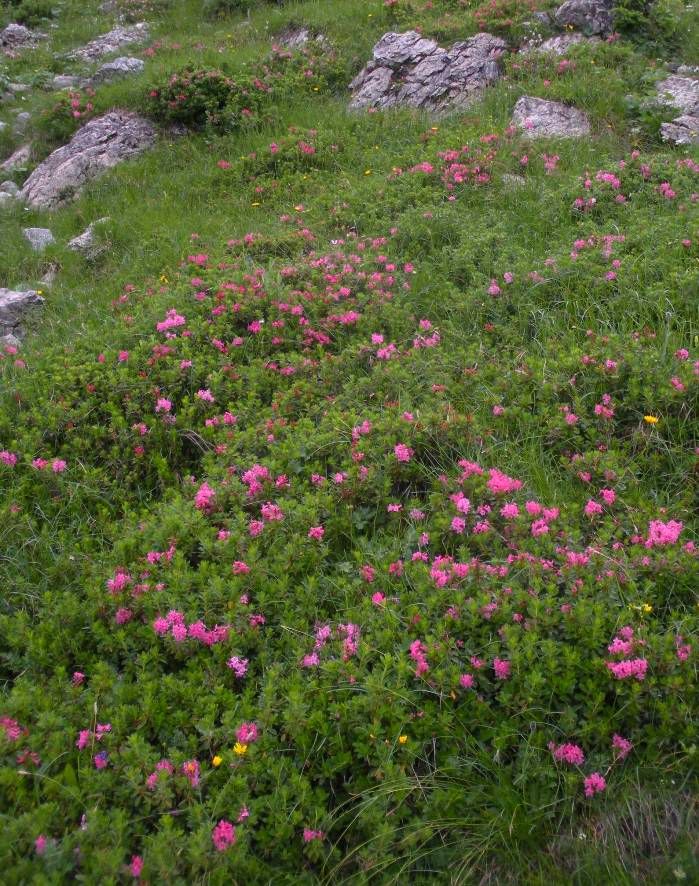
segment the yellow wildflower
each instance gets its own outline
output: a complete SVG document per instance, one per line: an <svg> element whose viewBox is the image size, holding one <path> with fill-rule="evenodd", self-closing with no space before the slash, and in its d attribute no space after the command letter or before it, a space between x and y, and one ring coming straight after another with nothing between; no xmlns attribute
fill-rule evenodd
<svg viewBox="0 0 699 886"><path fill-rule="evenodd" d="M644 417L644 421L648 424L653 425L657 424L659 422L659 418L655 416L651 415L645 415Z"/></svg>
<svg viewBox="0 0 699 886"><path fill-rule="evenodd" d="M237 741L233 749L235 754L239 756L245 755L248 749L248 745Z"/></svg>
<svg viewBox="0 0 699 886"><path fill-rule="evenodd" d="M219 755L215 755L212 759L212 764L215 768L216 767L220 766L223 761L222 757Z"/></svg>
<svg viewBox="0 0 699 886"><path fill-rule="evenodd" d="M403 745L407 743L408 739L408 735L400 735L398 739L399 744Z"/></svg>

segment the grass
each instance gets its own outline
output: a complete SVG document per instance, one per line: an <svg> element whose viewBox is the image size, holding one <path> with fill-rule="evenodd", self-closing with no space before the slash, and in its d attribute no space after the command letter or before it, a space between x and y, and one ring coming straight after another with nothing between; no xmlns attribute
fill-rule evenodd
<svg viewBox="0 0 699 886"><path fill-rule="evenodd" d="M132 856L144 856L144 882L192 883L674 883L696 879L696 648L680 659L682 643L697 644L696 561L691 547L695 510L697 292L699 287L698 151L662 144L658 126L673 113L647 104L670 64L699 62L696 10L678 3L661 3L618 41L572 49L567 71L555 59L510 55L503 78L469 111L433 118L421 112L351 113L344 87L385 31L417 27L447 44L476 33L475 5L302 0L206 19L200 0L174 0L151 17L151 35L144 74L96 90L95 116L117 106L151 114L148 91L187 66L222 68L232 76L259 70L277 33L305 23L328 37L337 52L338 88L288 94L264 117L236 130L161 131L155 148L90 183L78 199L49 213L16 206L0 210L0 287L36 286L51 266L57 277L20 353L0 360L0 449L20 456L16 468L0 463L0 714L28 729L16 740L0 731L0 856L9 882L127 882ZM115 24L94 1L63 0L38 49L0 63L0 80L33 85L21 98L0 105L0 120L27 108L34 165L80 126L46 86L55 72L88 73L64 55ZM583 107L593 121L590 139L533 144L507 128L514 103L526 93ZM439 175L409 171L466 144L488 170L489 182L456 187L453 202ZM232 624L228 642L206 648L156 635L151 624L168 610L182 611L187 623ZM646 681L611 679L607 646L626 624L635 630L634 655L649 658ZM467 578L442 586L414 553L426 550L472 566ZM101 254L90 261L66 248L68 240L105 215ZM291 480L250 499L238 478L255 463ZM529 499L560 509L549 535L534 538L523 505ZM644 545L650 520L682 520L681 545ZM111 595L104 587L122 568L164 589ZM312 330L328 334L328 344L308 343L279 303L303 304ZM172 307L186 314L192 337L167 339L153 330ZM578 742L587 756L581 769L553 763L548 743ZM523 489L501 499L484 485L491 467L523 480ZM279 502L286 516L253 539L248 529L265 501ZM220 818L237 824L237 844L221 854L212 849L211 831ZM21 234L24 226L50 226L57 243L37 256ZM515 43L528 31L523 7L510 26L494 13L489 26ZM323 625L332 626L317 669L300 667ZM471 499L466 535L451 528L459 488ZM256 722L262 735L240 754L232 750L241 722ZM582 509L606 486L617 501L594 520ZM194 492L206 481L217 493L213 513L193 507ZM606 792L586 799L582 779L594 770L607 775ZM622 764L608 750L616 732L631 738L635 750ZM166 343L194 363L189 376L156 350ZM241 305L216 320L209 312L217 290ZM176 769L150 792L145 780L163 757ZM235 681L225 661L232 654L250 659L246 680ZM67 459L65 474L32 469L36 457ZM621 176L625 204L595 175L606 170ZM397 359L381 361L372 333L396 344ZM479 462L487 474L459 480L459 459ZM426 648L429 674L418 678L411 642ZM176 539L172 565L144 560L146 551L163 551ZM201 766L201 785L190 785L180 767L195 758ZM0 158L22 143L9 126L0 136ZM492 678L493 656L512 663L510 680ZM204 422L226 409L238 416L234 428ZM156 398L172 400L173 425L153 409ZM357 651L346 653L347 624L361 627ZM606 393L613 400L613 421L595 417ZM521 510L511 525L498 512L511 498ZM436 331L438 346L415 348L412 340ZM588 555L590 566L569 566L565 551ZM384 255L396 267L370 286ZM312 160L295 150L300 138L317 146ZM230 572L234 559L251 564L250 577ZM351 309L361 316L345 326L331 317ZM91 730L91 748L78 751L76 734ZM400 442L413 449L405 465L393 453ZM590 212L575 211L574 200L593 195ZM306 533L319 524L326 535L316 546ZM94 737L97 722L112 724L106 740ZM472 531L478 518L492 521L488 535ZM462 673L475 676L476 692L463 691ZM215 407L196 399L202 389L214 391ZM186 258L199 251L211 257L201 267ZM366 436L351 431L368 419L374 427ZM108 766L95 768L99 750L108 749ZM347 275L349 295L332 297ZM324 836L303 842L304 827ZM246 325L263 318L259 336Z"/></svg>

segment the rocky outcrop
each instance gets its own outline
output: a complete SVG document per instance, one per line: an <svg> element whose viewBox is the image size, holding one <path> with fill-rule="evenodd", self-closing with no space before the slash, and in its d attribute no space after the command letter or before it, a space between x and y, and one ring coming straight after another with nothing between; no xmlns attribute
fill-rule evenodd
<svg viewBox="0 0 699 886"><path fill-rule="evenodd" d="M45 37L46 35L33 31L21 24L12 23L7 25L4 29L0 30L0 49L6 52L11 52L26 48L33 48L39 40Z"/></svg>
<svg viewBox="0 0 699 886"><path fill-rule="evenodd" d="M25 321L29 314L44 305L44 300L36 290L18 291L0 288L0 337L12 336L20 339L25 333Z"/></svg>
<svg viewBox="0 0 699 886"><path fill-rule="evenodd" d="M108 216L91 223L85 231L68 242L68 248L75 252L81 253L84 256L89 259L95 258L103 251L104 247L101 247L97 241L95 229L109 221Z"/></svg>
<svg viewBox="0 0 699 886"><path fill-rule="evenodd" d="M101 66L90 79L91 85L95 85L113 82L124 77L140 73L144 70L145 64L141 59L123 56L115 59Z"/></svg>
<svg viewBox="0 0 699 886"><path fill-rule="evenodd" d="M572 46L588 43L599 43L599 38L593 37L589 38L577 32L554 36L546 40L540 44L531 48L538 53L545 53L557 55L564 55L569 51Z"/></svg>
<svg viewBox="0 0 699 886"><path fill-rule="evenodd" d="M578 109L560 103L529 96L523 96L517 102L513 111L512 124L520 128L528 138L546 138L550 137L569 138L585 136L590 133L590 125L586 114Z"/></svg>
<svg viewBox="0 0 699 886"><path fill-rule="evenodd" d="M610 34L613 29L613 0L567 0L555 11L555 20L557 25L564 28L570 26L580 30L587 34L604 35Z"/></svg>
<svg viewBox="0 0 699 886"><path fill-rule="evenodd" d="M126 26L120 26L90 42L85 46L76 50L69 54L69 58L82 61L94 61L119 50L123 46L136 43L141 43L148 39L149 33L148 23L142 23Z"/></svg>
<svg viewBox="0 0 699 886"><path fill-rule="evenodd" d="M29 243L35 252L43 252L45 248L55 242L54 236L51 230L46 228L28 227L30 228L23 228L22 232L25 238Z"/></svg>
<svg viewBox="0 0 699 886"><path fill-rule="evenodd" d="M678 109L684 114L695 116L699 116L699 78L683 76L672 75L657 84L658 95L662 103Z"/></svg>
<svg viewBox="0 0 699 886"><path fill-rule="evenodd" d="M667 141L677 145L699 145L699 116L683 115L670 122L661 124L661 135L664 141Z"/></svg>
<svg viewBox="0 0 699 886"><path fill-rule="evenodd" d="M455 43L450 49L441 48L435 41L423 37L415 31L402 33L386 33L374 47L372 59L350 84L353 95L350 108L389 108L402 105L436 111L466 107L480 95L484 88L496 81L500 75L499 59L507 48L504 40L485 33L479 34L464 42Z"/></svg>
<svg viewBox="0 0 699 886"><path fill-rule="evenodd" d="M0 170L4 172L13 172L26 166L31 157L31 144L26 144L17 149L15 152L0 165Z"/></svg>
<svg viewBox="0 0 699 886"><path fill-rule="evenodd" d="M134 113L126 111L113 111L101 117L91 120L76 133L68 144L56 150L33 171L24 184L21 194L30 207L37 208L51 208L75 196L85 184L120 162L138 155L151 146L155 140L155 130L151 123Z"/></svg>
<svg viewBox="0 0 699 886"><path fill-rule="evenodd" d="M324 35L314 32L309 28L304 25L299 27L289 27L278 35L273 42L275 46L293 50L302 48L313 41L321 45L328 45L328 40Z"/></svg>

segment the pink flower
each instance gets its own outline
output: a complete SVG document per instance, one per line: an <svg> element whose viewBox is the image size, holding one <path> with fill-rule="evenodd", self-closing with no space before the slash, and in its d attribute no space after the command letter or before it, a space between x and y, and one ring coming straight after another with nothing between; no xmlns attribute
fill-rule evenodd
<svg viewBox="0 0 699 886"><path fill-rule="evenodd" d="M115 615L115 620L118 625L122 625L126 623L131 620L133 614L131 610L122 607L118 609Z"/></svg>
<svg viewBox="0 0 699 886"><path fill-rule="evenodd" d="M578 745L567 743L562 744L557 747L552 741L549 745L549 749L557 762L565 762L571 765L575 765L579 766L583 764L585 760L584 752Z"/></svg>
<svg viewBox="0 0 699 886"><path fill-rule="evenodd" d="M522 481L509 477L497 469L489 469L489 479L487 485L488 489L495 494L510 493L518 490L523 486Z"/></svg>
<svg viewBox="0 0 699 886"><path fill-rule="evenodd" d="M616 753L615 754L615 758L619 760L623 760L626 758L633 748L632 742L615 733L612 740L612 747Z"/></svg>
<svg viewBox="0 0 699 886"><path fill-rule="evenodd" d="M323 831L317 830L313 830L307 827L305 827L303 831L303 839L306 844L314 840L322 840L325 836Z"/></svg>
<svg viewBox="0 0 699 886"><path fill-rule="evenodd" d="M129 358L129 352L125 350L123 350L119 352L118 357L118 362L127 362Z"/></svg>
<svg viewBox="0 0 699 886"><path fill-rule="evenodd" d="M603 776L596 772L585 778L584 783L584 792L586 797L591 797L595 794L603 791L606 787L606 782Z"/></svg>
<svg viewBox="0 0 699 886"><path fill-rule="evenodd" d="M676 543L683 528L683 522L672 520L666 523L659 520L653 520L649 524L648 538L644 545L649 548L655 545L666 545Z"/></svg>
<svg viewBox="0 0 699 886"><path fill-rule="evenodd" d="M462 674L459 679L460 686L465 689L471 689L475 684L475 678L470 674Z"/></svg>
<svg viewBox="0 0 699 886"><path fill-rule="evenodd" d="M195 397L202 401L211 403L215 402L215 398L209 389L201 389L196 392Z"/></svg>
<svg viewBox="0 0 699 886"><path fill-rule="evenodd" d="M17 463L17 456L13 453L6 451L0 451L0 462L1 462L10 467L14 467Z"/></svg>
<svg viewBox="0 0 699 886"><path fill-rule="evenodd" d="M630 678L634 678L639 681L643 681L646 675L648 664L647 660L643 658L638 658L634 659L628 659L617 662L607 662L606 666L617 680Z"/></svg>
<svg viewBox="0 0 699 886"><path fill-rule="evenodd" d="M93 761L95 768L99 770L106 768L108 765L108 755L106 751L101 751L94 756Z"/></svg>
<svg viewBox="0 0 699 886"><path fill-rule="evenodd" d="M133 855L130 862L129 867L129 871L134 878L139 878L143 867L143 861L142 857L137 855Z"/></svg>
<svg viewBox="0 0 699 886"><path fill-rule="evenodd" d="M399 462L406 463L410 461L414 454L414 450L404 444L400 443L394 447L394 453L396 458Z"/></svg>
<svg viewBox="0 0 699 886"><path fill-rule="evenodd" d="M166 398L159 398L156 403L155 411L168 413L171 411L172 405L171 401Z"/></svg>
<svg viewBox="0 0 699 886"><path fill-rule="evenodd" d="M197 760L188 760L183 763L181 769L182 774L186 777L192 787L197 787L199 784L200 770L200 766Z"/></svg>
<svg viewBox="0 0 699 886"><path fill-rule="evenodd" d="M236 842L236 831L234 826L229 821L222 819L218 823L214 828L212 832L212 840L216 850L219 852L223 852Z"/></svg>
<svg viewBox="0 0 699 886"><path fill-rule="evenodd" d="M215 498L215 492L205 481L199 488L195 496L194 504L197 509L206 512L212 511Z"/></svg>
<svg viewBox="0 0 699 886"><path fill-rule="evenodd" d="M247 672L249 663L247 659L241 658L237 656L233 656L227 661L227 665L234 673L237 678L243 678Z"/></svg>
<svg viewBox="0 0 699 886"><path fill-rule="evenodd" d="M584 508L584 512L587 517L592 517L602 513L604 508L597 502L592 499L589 499Z"/></svg>
<svg viewBox="0 0 699 886"><path fill-rule="evenodd" d="M513 519L519 516L519 509L516 503L512 502L504 504L500 511L501 516L507 519Z"/></svg>
<svg viewBox="0 0 699 886"><path fill-rule="evenodd" d="M259 731L257 725L253 722L244 722L235 732L236 739L243 744L249 744L255 742L259 737Z"/></svg>
<svg viewBox="0 0 699 886"><path fill-rule="evenodd" d="M317 526L315 527L311 527L308 532L307 535L308 538L313 540L322 541L325 531L323 526Z"/></svg>
<svg viewBox="0 0 699 886"><path fill-rule="evenodd" d="M79 671L75 671L72 676L72 680L71 681L74 686L80 685L84 682L85 678L85 674Z"/></svg>
<svg viewBox="0 0 699 886"><path fill-rule="evenodd" d="M37 855L42 856L45 854L47 843L47 838L42 834L35 839L34 843L35 851Z"/></svg>
<svg viewBox="0 0 699 886"><path fill-rule="evenodd" d="M493 665L495 675L497 680L504 680L508 679L511 673L511 665L509 661L495 657Z"/></svg>

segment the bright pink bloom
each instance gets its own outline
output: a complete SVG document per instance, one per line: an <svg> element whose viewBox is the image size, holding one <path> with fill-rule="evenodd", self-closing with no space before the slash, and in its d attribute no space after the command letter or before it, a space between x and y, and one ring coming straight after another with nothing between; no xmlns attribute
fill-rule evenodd
<svg viewBox="0 0 699 886"><path fill-rule="evenodd" d="M131 875L135 878L139 878L143 867L143 861L142 857L137 855L133 855L130 862L129 867L129 871Z"/></svg>
<svg viewBox="0 0 699 886"><path fill-rule="evenodd" d="M615 752L615 758L619 760L623 760L626 758L633 748L632 742L615 733L612 740L612 747Z"/></svg>
<svg viewBox="0 0 699 886"><path fill-rule="evenodd" d="M223 852L236 842L236 831L234 826L229 821L222 819L218 823L214 828L212 832L212 840L216 850L219 852Z"/></svg>
<svg viewBox="0 0 699 886"><path fill-rule="evenodd" d="M235 731L236 740L244 744L249 744L255 742L259 737L259 731L257 725L253 722L245 722Z"/></svg>
<svg viewBox="0 0 699 886"><path fill-rule="evenodd" d="M308 532L307 535L308 538L313 540L322 541L325 531L323 526L317 526L315 527L311 527Z"/></svg>
<svg viewBox="0 0 699 886"><path fill-rule="evenodd" d="M565 762L571 765L575 765L579 766L583 764L585 760L584 752L579 746L569 743L565 743L557 746L552 742L548 745L556 762Z"/></svg>
<svg viewBox="0 0 699 886"><path fill-rule="evenodd" d="M509 661L501 659L497 657L494 659L493 666L495 675L497 680L504 680L508 679L511 673L511 665Z"/></svg>
<svg viewBox="0 0 699 886"><path fill-rule="evenodd" d="M603 791L606 787L606 782L603 776L596 772L585 778L584 783L584 792L586 797L591 797L595 794Z"/></svg>

